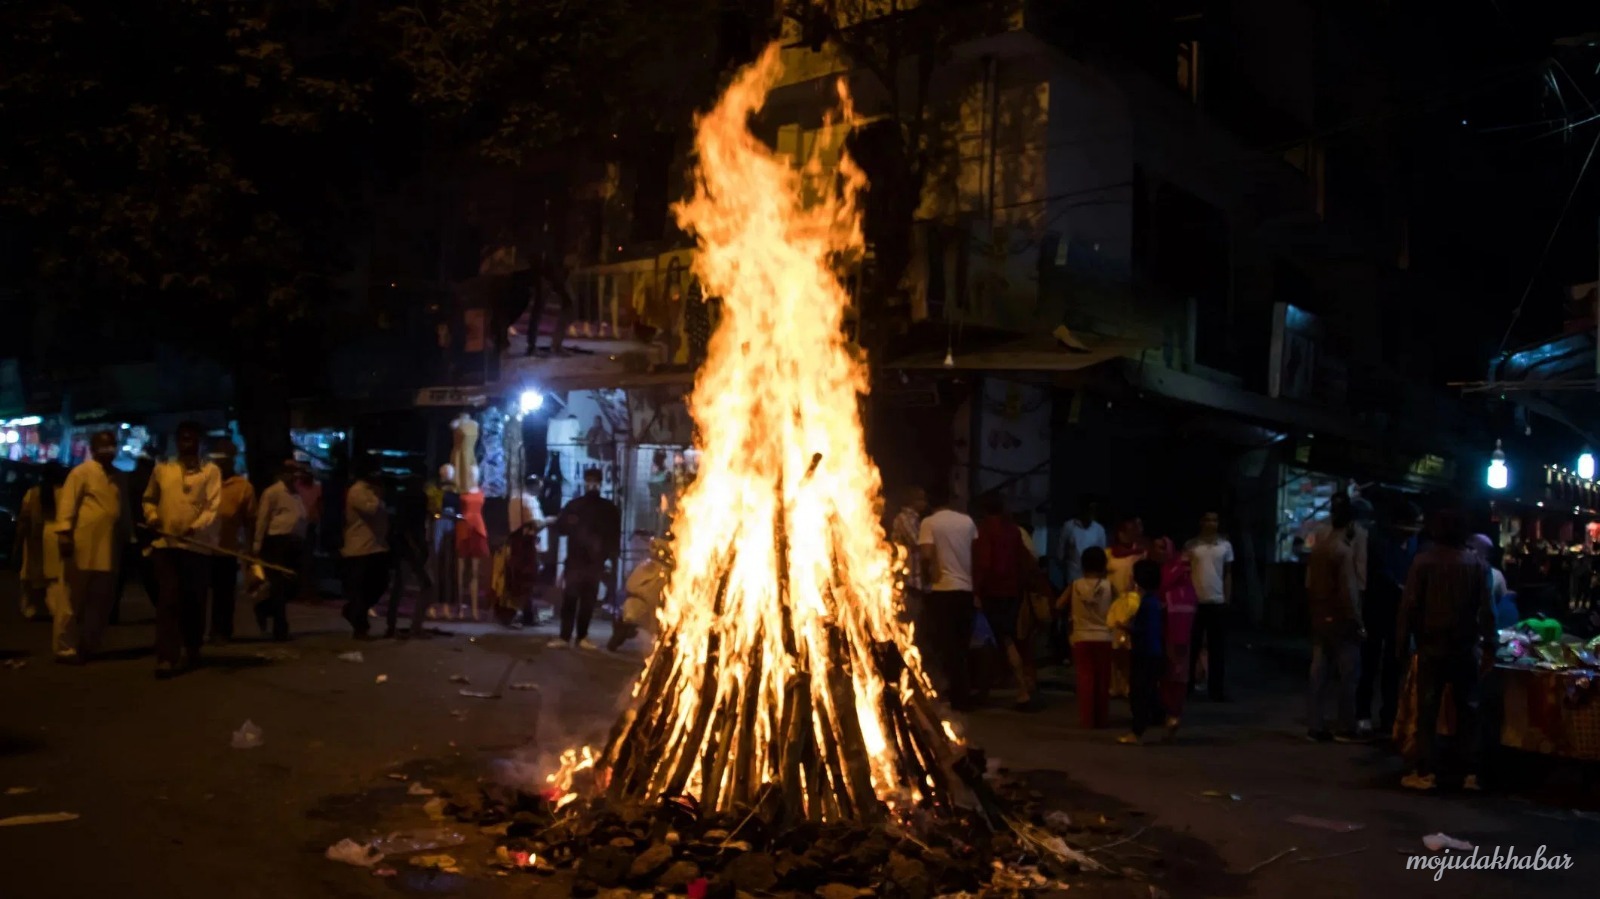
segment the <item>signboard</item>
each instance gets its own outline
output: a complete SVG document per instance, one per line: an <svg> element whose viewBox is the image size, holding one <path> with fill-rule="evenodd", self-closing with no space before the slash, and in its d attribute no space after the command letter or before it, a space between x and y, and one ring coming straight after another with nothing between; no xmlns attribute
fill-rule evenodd
<svg viewBox="0 0 1600 899"><path fill-rule="evenodd" d="M486 404L487 400L486 396L472 388L435 387L422 389L417 392L415 406L431 406L459 407L463 406L480 407Z"/></svg>

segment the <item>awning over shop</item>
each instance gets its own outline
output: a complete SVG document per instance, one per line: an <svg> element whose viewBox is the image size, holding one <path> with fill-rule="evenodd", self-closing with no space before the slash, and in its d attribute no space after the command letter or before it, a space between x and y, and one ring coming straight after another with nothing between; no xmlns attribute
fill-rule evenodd
<svg viewBox="0 0 1600 899"><path fill-rule="evenodd" d="M1175 400L1211 408L1263 424L1343 437L1354 440L1370 439L1368 431L1351 418L1316 407L1272 398L1224 383L1162 366L1141 364L1133 359L1122 362L1122 374L1137 389Z"/></svg>

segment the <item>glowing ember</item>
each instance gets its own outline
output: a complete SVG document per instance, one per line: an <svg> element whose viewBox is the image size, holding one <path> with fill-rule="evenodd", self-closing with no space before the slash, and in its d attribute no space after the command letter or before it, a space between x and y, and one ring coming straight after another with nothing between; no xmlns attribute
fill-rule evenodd
<svg viewBox="0 0 1600 899"><path fill-rule="evenodd" d="M912 802L936 801L946 789L953 737L927 701L931 691L898 613L897 560L882 531L874 506L881 482L865 450L857 403L869 384L865 362L847 343L842 326L849 299L834 269L838 262L864 249L856 200L866 179L847 157L830 173L813 158L799 171L754 138L747 125L781 70L776 49L771 47L698 122L695 194L675 209L679 222L699 240L694 269L708 296L721 297L724 311L690 401L703 452L698 477L681 501L672 548L677 563L663 600L661 639L634 691L634 707L620 720L598 765L599 778L616 796L694 795L706 811L781 797L789 814L819 820L879 816L891 794ZM572 755L551 783L564 788L584 759ZM849 99L840 85L845 122L850 122Z"/></svg>

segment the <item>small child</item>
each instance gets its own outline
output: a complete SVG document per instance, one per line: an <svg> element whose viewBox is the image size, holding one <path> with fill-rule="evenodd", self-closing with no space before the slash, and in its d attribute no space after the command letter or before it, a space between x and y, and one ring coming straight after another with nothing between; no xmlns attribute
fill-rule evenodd
<svg viewBox="0 0 1600 899"><path fill-rule="evenodd" d="M1108 725L1112 633L1105 618L1115 596L1107 577L1107 559L1104 549L1089 546L1081 556L1083 576L1073 582L1057 601L1057 608L1069 610L1071 619L1071 635L1080 723L1087 730Z"/></svg>
<svg viewBox="0 0 1600 899"><path fill-rule="evenodd" d="M1140 595L1140 605L1131 625L1132 648L1130 662L1130 688L1129 697L1132 714L1132 731L1118 738L1118 743L1139 744L1143 734L1148 727L1161 721L1161 712L1158 694L1160 681L1165 670L1166 659L1163 635L1164 623L1164 607L1160 597L1161 565L1151 560L1141 560L1133 567L1133 581Z"/></svg>

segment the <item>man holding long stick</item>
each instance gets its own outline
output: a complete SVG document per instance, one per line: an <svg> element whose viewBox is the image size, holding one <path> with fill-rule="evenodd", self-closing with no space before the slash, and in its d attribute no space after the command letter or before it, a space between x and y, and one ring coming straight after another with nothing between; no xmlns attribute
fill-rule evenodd
<svg viewBox="0 0 1600 899"><path fill-rule="evenodd" d="M159 534L152 546L152 559L158 583L156 655L156 677L165 679L193 667L198 661L206 623L206 601L210 570L210 547L216 544L217 517L221 496L221 473L217 466L200 458L200 426L186 421L176 429L177 459L158 464L142 499L145 524Z"/></svg>
<svg viewBox="0 0 1600 899"><path fill-rule="evenodd" d="M300 466L291 458L280 466L278 481L266 489L261 496L252 545L255 552L263 561L281 566L280 570L266 570L270 595L254 606L255 619L264 637L269 633L274 641L288 640L287 602L298 590L298 576L291 572L301 560L302 543L307 532L307 516L301 497L295 487L301 472Z"/></svg>

